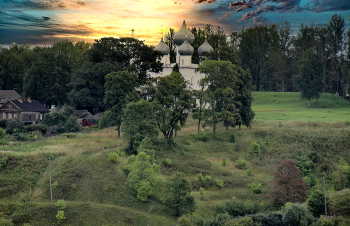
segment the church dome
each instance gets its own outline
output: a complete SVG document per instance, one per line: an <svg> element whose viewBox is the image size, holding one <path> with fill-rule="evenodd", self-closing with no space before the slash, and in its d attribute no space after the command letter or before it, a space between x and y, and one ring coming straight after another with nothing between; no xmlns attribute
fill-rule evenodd
<svg viewBox="0 0 350 226"><path fill-rule="evenodd" d="M156 45L154 49L155 51L159 51L164 55L168 55L170 53L170 49L168 45L162 40L164 39L161 39L161 40L157 46Z"/></svg>
<svg viewBox="0 0 350 226"><path fill-rule="evenodd" d="M184 20L182 26L179 31L175 33L174 38L174 43L179 46L183 44L186 38L191 45L194 42L195 38L193 34L187 29L185 21Z"/></svg>
<svg viewBox="0 0 350 226"><path fill-rule="evenodd" d="M198 54L201 55L202 55L202 53L206 52L208 53L214 50L213 49L213 48L208 42L206 38L202 45L198 48Z"/></svg>
<svg viewBox="0 0 350 226"><path fill-rule="evenodd" d="M185 40L181 46L179 47L178 48L178 52L180 55L187 56L191 56L194 52L194 48L192 47L187 39L185 39Z"/></svg>

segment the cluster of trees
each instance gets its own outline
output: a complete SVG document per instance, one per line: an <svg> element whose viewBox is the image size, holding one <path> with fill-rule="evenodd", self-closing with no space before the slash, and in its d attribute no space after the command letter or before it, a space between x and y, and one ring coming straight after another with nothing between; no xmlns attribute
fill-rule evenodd
<svg viewBox="0 0 350 226"><path fill-rule="evenodd" d="M209 25L203 29L193 28L191 30L196 39L193 46L196 50L203 42L206 37L215 50L206 57L213 60L227 60L242 67L244 69L249 69L252 77L252 82L256 91L268 91L289 92L302 91L304 99L318 98L321 92L333 93L345 98L349 91L350 47L349 36L350 38L350 30L345 31L345 23L344 18L334 14L327 25L301 24L298 31L295 35L288 22L277 24L262 24L247 28L237 31L233 31L230 35L230 40L226 42L226 36L222 28L213 29L213 27ZM170 44L173 36L172 29L167 36L167 43ZM200 60L195 52L193 59L197 64ZM170 54L174 54L173 50Z"/></svg>

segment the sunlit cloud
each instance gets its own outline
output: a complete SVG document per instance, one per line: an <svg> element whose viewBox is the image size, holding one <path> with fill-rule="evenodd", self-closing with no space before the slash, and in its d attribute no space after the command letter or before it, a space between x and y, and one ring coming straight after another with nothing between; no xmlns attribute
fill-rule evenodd
<svg viewBox="0 0 350 226"><path fill-rule="evenodd" d="M61 39L82 40L91 41L105 37L131 37L133 28L135 38L142 40L147 44L157 44L164 33L168 32L169 28L179 29L184 19L189 27L203 28L207 24L222 26L226 32L239 29L243 26L251 26L258 23L267 22L282 21L276 14L283 15L288 20L293 21L294 25L301 22L299 18L326 18L328 21L331 15L322 12L350 12L350 1L340 0L257 0L245 1L215 0L135 0L123 1L107 0L103 1L99 0L6 0L0 2L0 43L8 44L14 41L20 43L50 43ZM305 12L314 14L307 17ZM301 13L295 18L293 13ZM225 15L227 20L219 20Z"/></svg>

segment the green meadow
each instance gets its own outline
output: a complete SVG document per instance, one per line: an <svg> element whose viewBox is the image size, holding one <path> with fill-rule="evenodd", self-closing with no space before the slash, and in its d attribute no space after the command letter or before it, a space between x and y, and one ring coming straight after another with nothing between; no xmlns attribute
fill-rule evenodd
<svg viewBox="0 0 350 226"><path fill-rule="evenodd" d="M300 121L327 122L335 122L350 121L350 102L347 101L335 95L327 93L322 94L318 100L313 99L310 106L308 105L306 100L300 100L300 93L292 93L260 92L253 92L252 95L254 99L252 106L252 108L256 115L255 119L265 121L271 120L286 121Z"/></svg>
<svg viewBox="0 0 350 226"><path fill-rule="evenodd" d="M174 172L183 171L192 185L192 194L195 198L196 208L193 214L185 215L193 226L203 225L207 219L212 217L217 207L232 199L239 200L252 207L252 213L280 212L280 208L273 204L268 192L272 186L273 174L277 164L285 159L290 158L306 164L313 169L312 179L310 174L304 178L311 183L319 183L324 176L326 188L329 193L345 188L344 179L341 175L343 164L350 164L350 125L349 121L350 103L330 94L323 94L319 100L313 100L310 107L305 100L300 100L300 93L271 93L255 92L252 106L256 116L251 128L230 128L227 132L221 124L215 134L210 127L202 128L199 136L197 132L197 122L190 117L186 124L174 139L176 146L170 147L159 145L155 146L156 160L160 167L160 184L157 192L146 202L138 200L135 193L128 187L126 174L123 170L129 156L122 153L127 144L123 138L118 138L115 128L102 129L88 129L75 134L63 134L27 142L22 142L11 140L2 141L0 148L0 225L21 225L25 226L58 225L135 225L150 226L179 225L178 220L169 214L169 210L164 203L165 197L164 186ZM65 200L68 206L64 209L65 219L60 223L57 217L58 209L55 204L59 200ZM260 192L254 193L251 184L260 185ZM119 153L119 157L111 162L110 154ZM200 174L207 177L207 181L197 181ZM223 181L223 187L217 186L217 181ZM345 224L350 222L346 217L341 219ZM52 202L50 192L50 179L52 188ZM244 166L238 164L243 158ZM310 156L316 160L310 163ZM172 162L165 164L168 158Z"/></svg>

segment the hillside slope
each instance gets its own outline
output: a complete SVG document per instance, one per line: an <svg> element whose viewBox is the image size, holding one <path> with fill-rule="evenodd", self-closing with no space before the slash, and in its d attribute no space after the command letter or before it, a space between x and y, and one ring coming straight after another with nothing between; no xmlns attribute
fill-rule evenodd
<svg viewBox="0 0 350 226"><path fill-rule="evenodd" d="M185 126L174 139L176 145L172 147L156 145L156 161L160 166L161 171L160 175L161 183L156 194L146 202L140 202L127 184L126 174L123 170L127 160L128 155L121 155L116 162L110 160L109 155L123 149L126 145L125 140L117 138L117 131L113 128L98 130L86 130L76 134L64 134L31 142L20 142L14 141L0 146L0 220L10 220L17 225L58 225L56 217L58 209L55 205L56 200L64 199L68 204L64 211L66 218L62 225L176 225L177 219L172 216L164 203L164 185L175 171L185 172L187 178L192 184L192 194L195 198L196 209L193 214L187 216L193 225L200 225L214 214L216 207L232 199L240 200L252 206L254 212L278 211L279 207L274 206L268 192L272 186L273 174L278 163L285 159L290 158L302 163L305 178L310 183L318 183L324 175L327 189L331 192L345 188L347 185L342 173L343 164L350 164L350 123L346 120L342 122L330 116L328 122L301 120L294 121L286 116L282 119L264 120L264 114L269 115L274 109L285 110L286 104L292 104L295 112L303 112L312 109L321 117L324 112L316 112L320 109L306 107L295 93L282 94L254 93L253 108L256 108L256 119L250 128L231 128L227 132L223 126L218 126L217 133L213 133L211 128L203 128L200 135L196 134L196 121L190 118ZM326 95L319 100L333 105L330 111L349 112L347 104L338 99L332 100L332 96ZM261 193L254 193L249 184L261 184ZM238 161L245 160L244 168L237 167ZM203 182L197 181L200 174L208 179ZM52 183L53 203L50 194L50 176ZM216 183L223 180L223 188L219 188ZM166 159L170 159L172 164L164 164ZM271 103L276 104L270 108Z"/></svg>

